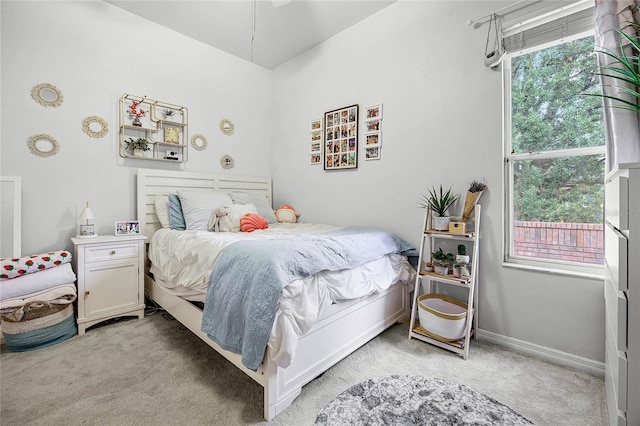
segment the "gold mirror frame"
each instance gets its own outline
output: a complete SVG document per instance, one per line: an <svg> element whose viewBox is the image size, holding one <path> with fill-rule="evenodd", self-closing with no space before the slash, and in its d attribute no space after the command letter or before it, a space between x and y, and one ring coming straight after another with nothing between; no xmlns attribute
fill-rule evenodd
<svg viewBox="0 0 640 426"><path fill-rule="evenodd" d="M200 134L194 134L191 138L191 144L193 148L199 151L202 151L206 149L208 144L207 140L204 135Z"/></svg>
<svg viewBox="0 0 640 426"><path fill-rule="evenodd" d="M230 155L226 154L221 157L220 162L223 169L230 169L234 167L234 160Z"/></svg>
<svg viewBox="0 0 640 426"><path fill-rule="evenodd" d="M45 107L57 107L62 104L64 99L62 94L58 88L48 83L42 83L34 86L31 92L31 96L36 102Z"/></svg>
<svg viewBox="0 0 640 426"><path fill-rule="evenodd" d="M49 157L54 155L58 153L60 146L58 142L52 136L45 134L40 134L29 137L27 144L32 154L41 157ZM50 144L50 149L46 150L41 149L37 144L41 141L45 141Z"/></svg>
<svg viewBox="0 0 640 426"><path fill-rule="evenodd" d="M219 126L221 132L226 135L232 135L234 132L234 125L232 121L228 119L225 118L220 121Z"/></svg>
<svg viewBox="0 0 640 426"><path fill-rule="evenodd" d="M108 125L106 121L100 117L96 116L89 116L84 119L82 123L82 129L84 133L91 137L96 138L103 138L108 132ZM101 130L95 131L90 128L91 124L98 124Z"/></svg>

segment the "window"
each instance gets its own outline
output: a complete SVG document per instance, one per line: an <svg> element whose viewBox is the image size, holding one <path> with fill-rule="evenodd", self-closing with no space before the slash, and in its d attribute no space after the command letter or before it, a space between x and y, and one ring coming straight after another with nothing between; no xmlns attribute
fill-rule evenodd
<svg viewBox="0 0 640 426"><path fill-rule="evenodd" d="M505 95L505 211L505 263L586 274L601 274L603 262L603 218L605 134L602 101L599 97L585 95L601 93L600 81L597 75L593 35L584 37L584 33L579 37L546 43L507 56L503 64Z"/></svg>

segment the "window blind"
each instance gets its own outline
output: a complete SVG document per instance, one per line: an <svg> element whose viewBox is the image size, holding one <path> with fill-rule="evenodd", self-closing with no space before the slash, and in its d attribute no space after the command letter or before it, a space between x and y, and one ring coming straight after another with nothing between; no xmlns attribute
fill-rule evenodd
<svg viewBox="0 0 640 426"><path fill-rule="evenodd" d="M503 30L503 47L508 53L530 48L592 30L594 27L594 8L592 4L582 2L572 6L563 8L512 26Z"/></svg>

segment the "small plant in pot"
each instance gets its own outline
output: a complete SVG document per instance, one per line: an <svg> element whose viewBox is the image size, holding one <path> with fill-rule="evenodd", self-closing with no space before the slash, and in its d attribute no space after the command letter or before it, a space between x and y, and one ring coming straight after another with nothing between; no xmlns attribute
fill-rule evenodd
<svg viewBox="0 0 640 426"><path fill-rule="evenodd" d="M459 244L457 247L457 254L455 259L457 263L462 263L466 264L469 263L470 257L467 255L466 250L466 246L463 244Z"/></svg>
<svg viewBox="0 0 640 426"><path fill-rule="evenodd" d="M443 275L448 275L449 269L453 262L454 255L451 253L444 253L440 247L438 250L432 253L432 257L435 271L436 274Z"/></svg>
<svg viewBox="0 0 640 426"><path fill-rule="evenodd" d="M173 117L175 114L175 110L165 109L162 113L165 119L167 119Z"/></svg>
<svg viewBox="0 0 640 426"><path fill-rule="evenodd" d="M429 192L429 196L423 196L421 202L418 204L423 208L432 210L432 216L431 225L433 229L441 231L447 231L449 226L450 217L446 215L447 210L458 200L459 196L458 194L452 194L451 186L446 192L440 184L439 192L434 186Z"/></svg>
<svg viewBox="0 0 640 426"><path fill-rule="evenodd" d="M135 141L133 138L128 138L130 139L125 140L125 148L131 150L134 156L138 157L142 157L144 152L150 150L149 146L149 142L145 139L141 138L137 138Z"/></svg>

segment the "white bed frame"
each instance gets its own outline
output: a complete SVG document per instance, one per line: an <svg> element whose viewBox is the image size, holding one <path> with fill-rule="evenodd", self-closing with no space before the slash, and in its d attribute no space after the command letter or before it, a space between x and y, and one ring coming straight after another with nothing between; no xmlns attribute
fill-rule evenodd
<svg viewBox="0 0 640 426"><path fill-rule="evenodd" d="M396 283L384 292L360 299L335 304L317 322L308 333L300 338L293 363L287 369L276 366L267 352L262 363L255 372L243 366L240 355L222 349L201 331L202 311L186 300L168 293L158 286L150 275L145 273L145 290L147 295L200 338L264 388L264 418L269 421L287 408L300 393L303 386L395 323L408 318L409 310L406 283ZM264 177L248 177L162 170L138 169L137 184L137 210L142 232L150 239L155 231L161 227L155 212L154 196L173 193L178 189L210 190L229 192L235 190L265 194L271 202L271 179Z"/></svg>

